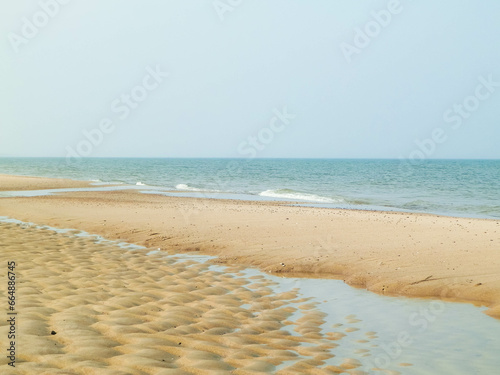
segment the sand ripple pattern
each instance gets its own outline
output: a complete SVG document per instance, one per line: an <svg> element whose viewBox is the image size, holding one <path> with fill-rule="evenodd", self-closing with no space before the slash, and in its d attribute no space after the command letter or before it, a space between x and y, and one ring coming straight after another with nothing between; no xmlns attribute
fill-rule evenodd
<svg viewBox="0 0 500 375"><path fill-rule="evenodd" d="M272 282L261 276L241 277L236 274L211 270L208 264L156 254L147 255L147 250L127 250L113 243L100 242L94 238L0 222L1 261L15 260L18 264L17 304L18 320L17 365L14 372L3 355L0 359L0 374L142 374L249 374L266 373L289 374L364 374L357 359L335 358L335 348L349 331L322 333L323 313L315 309L314 302L298 296L295 290L277 294L271 289ZM3 321L0 326L2 340L6 337L7 325ZM0 299L6 302L6 291L2 288Z"/></svg>

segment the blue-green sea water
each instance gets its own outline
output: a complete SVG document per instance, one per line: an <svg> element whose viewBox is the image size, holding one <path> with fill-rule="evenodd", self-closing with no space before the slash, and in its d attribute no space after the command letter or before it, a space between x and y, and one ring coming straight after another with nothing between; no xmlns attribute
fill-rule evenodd
<svg viewBox="0 0 500 375"><path fill-rule="evenodd" d="M192 196L267 200L271 199L291 201L303 204L331 207L388 210L398 210L458 216L490 218L500 218L500 160L426 160L416 163L394 160L330 159L213 159L121 158L91 158L68 162L65 158L0 158L0 173L7 174L54 177L111 182L143 186L154 186L161 189L188 193Z"/></svg>

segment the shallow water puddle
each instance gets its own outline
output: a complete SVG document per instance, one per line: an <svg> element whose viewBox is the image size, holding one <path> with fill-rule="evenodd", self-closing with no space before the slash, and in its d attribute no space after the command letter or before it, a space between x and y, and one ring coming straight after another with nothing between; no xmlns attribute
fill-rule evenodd
<svg viewBox="0 0 500 375"><path fill-rule="evenodd" d="M93 186L80 188L62 188L48 189L32 190L10 191L0 191L0 198L5 197L33 197L53 195L58 193L73 192L97 192L108 191L131 190L158 189L160 188L155 187L150 187L131 185L126 185L122 184L118 185L105 183L92 183Z"/></svg>
<svg viewBox="0 0 500 375"><path fill-rule="evenodd" d="M258 270L248 269L244 271L245 277L260 275L275 283L272 287L276 294L296 289L299 296L310 300L304 303L292 303L291 306L297 309L288 320L297 321L309 310L300 309L301 305L313 305L312 310L324 313L324 323L320 325L322 335L333 340L338 346L332 350L336 357L325 361L327 365L338 363L338 358L355 358L363 364L356 369L371 373L385 373L372 369L379 368L389 371L398 371L403 374L434 374L451 373L455 374L488 373L495 373L500 366L500 338L500 322L480 312L486 308L478 308L470 304L444 302L439 300L381 296L364 290L353 288L338 280L278 277L262 273ZM292 335L298 335L290 326L289 330Z"/></svg>

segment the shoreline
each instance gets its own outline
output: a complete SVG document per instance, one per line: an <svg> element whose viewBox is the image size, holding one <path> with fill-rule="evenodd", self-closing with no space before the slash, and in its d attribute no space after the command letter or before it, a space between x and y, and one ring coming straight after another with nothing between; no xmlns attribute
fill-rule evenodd
<svg viewBox="0 0 500 375"><path fill-rule="evenodd" d="M60 178L51 178L35 176L15 175L0 174L0 191L21 191L36 190L49 189L72 188L80 188L91 187L91 181L76 180Z"/></svg>
<svg viewBox="0 0 500 375"><path fill-rule="evenodd" d="M263 202L171 197L142 194L134 190L102 192L76 192L37 197L0 198L0 215L53 227L78 229L113 240L122 240L151 248L159 248L184 253L197 252L218 257L215 263L247 265L281 276L341 279L351 286L366 289L379 294L412 297L428 297L487 306L486 314L500 319L500 255L498 251L500 240L500 220L491 219L459 218L425 214L287 206L280 202ZM0 190L26 190L26 181L30 183L30 189L73 187L75 183L89 187L91 182L0 175Z"/></svg>

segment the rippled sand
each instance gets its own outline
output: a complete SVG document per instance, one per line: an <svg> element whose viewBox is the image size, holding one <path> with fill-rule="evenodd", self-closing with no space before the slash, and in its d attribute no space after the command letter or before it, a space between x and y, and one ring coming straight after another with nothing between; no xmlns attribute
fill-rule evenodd
<svg viewBox="0 0 500 375"><path fill-rule="evenodd" d="M359 334L356 316L348 316L329 332L323 334L324 315L311 300L298 296L296 290L275 294L272 289L274 283L261 276L245 277L236 266L228 273L211 270L209 264L172 257L159 253L147 254L147 250L129 250L110 242L100 242L95 238L7 223L0 223L1 261L6 265L8 261L16 261L18 330L16 374L214 374L221 373L244 374L266 373L289 374L362 374L360 360L353 358L335 358L335 349L341 340L349 339L351 332ZM370 339L375 333L368 332L357 357L369 356ZM0 373L14 373L3 355L0 359ZM0 325L2 341L7 334L7 323L3 318ZM1 300L6 301L6 291L2 287Z"/></svg>

